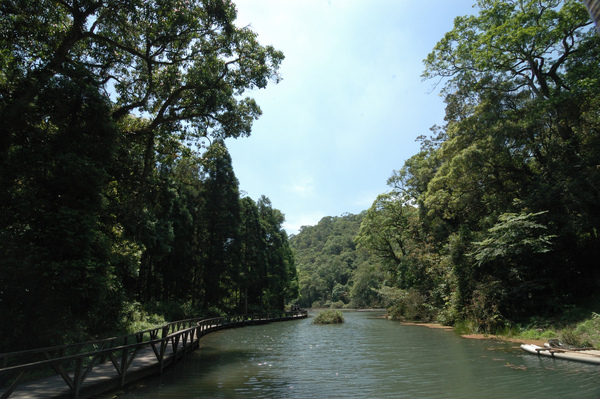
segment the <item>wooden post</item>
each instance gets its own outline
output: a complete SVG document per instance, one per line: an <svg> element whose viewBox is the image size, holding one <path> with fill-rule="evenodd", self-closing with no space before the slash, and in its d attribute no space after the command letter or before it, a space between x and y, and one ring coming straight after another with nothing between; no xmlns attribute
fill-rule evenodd
<svg viewBox="0 0 600 399"><path fill-rule="evenodd" d="M79 357L76 361L76 366L74 371L73 392L73 397L74 399L78 399L79 398L80 388L82 384L83 380L82 379L82 375L83 357Z"/></svg>

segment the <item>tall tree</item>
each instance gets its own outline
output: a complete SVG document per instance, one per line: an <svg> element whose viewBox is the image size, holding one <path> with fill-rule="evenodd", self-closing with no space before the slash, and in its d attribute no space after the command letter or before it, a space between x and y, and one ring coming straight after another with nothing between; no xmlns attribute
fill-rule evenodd
<svg viewBox="0 0 600 399"><path fill-rule="evenodd" d="M107 218L103 194L108 178L108 169L113 156L115 129L110 117L110 107L94 86L86 82L87 77L72 70L70 76L53 78L37 96L36 107L24 115L19 145L11 147L2 170L3 186L0 203L0 311L3 315L2 331L7 343L22 342L14 348L61 342L74 324L85 334L89 325L104 327L102 321L109 323L116 318L109 298L114 288L111 277L109 232L103 225Z"/></svg>
<svg viewBox="0 0 600 399"><path fill-rule="evenodd" d="M244 302L240 304L240 308L246 313L250 310L262 311L263 296L267 279L267 233L264 225L261 220L257 204L250 197L245 197L241 199L241 221L240 238L242 247L241 250L241 262L239 274L239 284L240 296Z"/></svg>
<svg viewBox="0 0 600 399"><path fill-rule="evenodd" d="M236 274L240 261L240 230L241 220L238 182L233 170L230 156L224 143L217 139L210 146L203 157L205 176L202 188L202 195L204 199L202 211L202 220L203 224L201 242L203 256L202 261L202 285L203 303L206 309L213 306L221 308L231 289L237 288L234 283L238 281Z"/></svg>
<svg viewBox="0 0 600 399"><path fill-rule="evenodd" d="M392 238L396 246L393 251L382 252L393 258L399 253L409 262L398 262L397 272L402 273L406 266L425 266L426 274L417 274L417 287L430 305L438 309L440 319L450 323L458 317L468 317L478 321L483 329L496 327L507 319L558 309L564 301L574 302L594 292L598 273L596 265L600 243L597 231L600 227L599 144L600 42L584 5L576 0L528 0L522 1L478 0L478 14L456 18L453 29L443 37L426 59L424 77L445 80L446 126L434 129L433 137L422 140L421 151L410 159L388 182L393 188L387 209L413 203L417 206L407 243L412 243L410 251L402 251L404 225L391 228L383 206L363 226L363 243L379 249Z"/></svg>
<svg viewBox="0 0 600 399"><path fill-rule="evenodd" d="M557 262L550 265L556 276L567 274L576 280L576 275L586 275L585 281L591 281L595 269L592 265L599 243L595 232L600 225L600 188L598 184L598 120L597 116L600 72L597 67L600 56L599 36L595 34L585 7L578 1L565 0L512 2L485 0L478 3L481 10L478 16L456 18L454 29L441 40L427 59L425 77L446 76L451 78L446 86L448 138L440 150L445 154L445 162L430 182L424 205L459 224L468 223L470 229L491 228L502 212L547 211L544 223L551 223L555 234L561 237L556 241Z"/></svg>
<svg viewBox="0 0 600 399"><path fill-rule="evenodd" d="M201 137L223 138L249 136L252 122L262 113L253 99L243 97L246 90L265 87L269 81L279 81L278 69L284 55L270 46L261 46L251 28L235 26L236 8L230 0L94 0L38 1L6 0L0 4L0 176L1 234L8 239L2 243L0 313L15 316L14 324L2 323L0 334L13 338L22 332L22 327L36 318L35 303L41 297L61 311L45 313L66 323L74 314L76 330L92 333L92 320L112 320L102 312L118 309L106 303L111 296L129 300L146 300L183 295L183 283L166 287L168 265L175 249L185 249L173 240L198 235L189 219L196 216L195 208L200 201L191 186L182 184L169 154L182 154L181 145L197 144ZM64 298L56 289L56 281L72 279L79 299L63 306ZM193 280L199 288L201 275L195 267ZM41 334L48 344L59 337ZM29 285L40 280L39 290Z"/></svg>
<svg viewBox="0 0 600 399"><path fill-rule="evenodd" d="M5 77L0 92L3 106L0 110L0 155L6 155L24 121L19 116L29 107L37 94L52 78L75 65L86 69L105 93L114 93L113 117L118 119L133 112L146 115L149 122L134 133L144 134L148 153L146 159L147 168L151 167L149 155L158 131L180 135L189 140L210 134L221 137L236 137L250 134L251 122L261 113L254 100L240 97L246 89L264 88L270 78L278 81L277 69L284 55L269 46L263 47L258 44L255 33L248 28L235 27L236 8L229 0L145 0L71 1L57 2L46 0L31 2L8 0L0 8L3 33L2 49Z"/></svg>
<svg viewBox="0 0 600 399"><path fill-rule="evenodd" d="M267 246L267 283L265 289L266 292L263 306L268 309L279 310L283 310L286 300L295 299L298 295L297 275L294 257L292 250L289 244L287 234L283 228L285 217L281 211L272 207L271 201L263 195L257 202L258 209L265 233L266 231L265 239Z"/></svg>

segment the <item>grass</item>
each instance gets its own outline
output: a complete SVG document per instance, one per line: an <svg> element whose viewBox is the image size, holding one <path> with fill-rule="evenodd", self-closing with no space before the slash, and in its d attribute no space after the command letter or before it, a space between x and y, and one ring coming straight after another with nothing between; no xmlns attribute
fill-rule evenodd
<svg viewBox="0 0 600 399"><path fill-rule="evenodd" d="M455 323L454 329L459 335L474 334L488 334L506 338L511 338L546 341L557 337L561 343L575 347L592 347L600 350L600 314L592 312L584 320L565 322L565 320L553 322L547 320L537 319L526 325L510 324L503 327L495 331L482 331L478 325L472 321L468 320L462 320Z"/></svg>
<svg viewBox="0 0 600 399"><path fill-rule="evenodd" d="M338 310L324 310L319 312L312 323L316 324L336 324L345 322L342 312Z"/></svg>

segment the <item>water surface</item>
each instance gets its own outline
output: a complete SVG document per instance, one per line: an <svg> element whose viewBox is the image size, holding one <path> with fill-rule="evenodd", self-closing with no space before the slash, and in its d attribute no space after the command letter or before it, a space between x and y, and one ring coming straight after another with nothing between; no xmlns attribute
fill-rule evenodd
<svg viewBox="0 0 600 399"><path fill-rule="evenodd" d="M471 340L458 337L452 332L405 325L379 318L372 312L345 312L346 323L338 325L313 325L312 318L215 332L201 338L201 348L161 375L99 398L266 398L552 398L600 398L600 367L531 355L519 350L518 345L489 340Z"/></svg>

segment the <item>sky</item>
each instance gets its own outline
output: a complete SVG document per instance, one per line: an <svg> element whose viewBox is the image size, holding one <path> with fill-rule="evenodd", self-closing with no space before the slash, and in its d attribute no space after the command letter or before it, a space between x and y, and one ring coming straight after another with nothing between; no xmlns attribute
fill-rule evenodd
<svg viewBox="0 0 600 399"><path fill-rule="evenodd" d="M357 214L369 208L378 195L389 190L386 180L419 150L418 136L430 134L430 127L444 124L444 104L434 81L423 81L424 59L446 32L452 29L455 16L475 14L475 0L237 0L237 26L251 26L262 45L272 45L286 55L279 72L283 79L279 84L270 83L266 89L247 92L261 107L263 114L254 124L251 137L226 140L241 191L255 200L264 195L271 200L272 206L285 214L284 227L288 234L297 234L301 226L315 225L325 216L340 216L345 213Z"/></svg>

